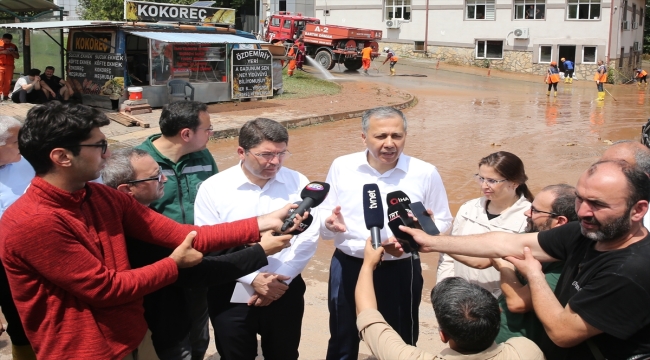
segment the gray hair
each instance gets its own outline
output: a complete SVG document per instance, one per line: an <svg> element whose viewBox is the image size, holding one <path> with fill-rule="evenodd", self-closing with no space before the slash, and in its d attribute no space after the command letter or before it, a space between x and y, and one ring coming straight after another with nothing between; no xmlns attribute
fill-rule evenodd
<svg viewBox="0 0 650 360"><path fill-rule="evenodd" d="M140 158L146 156L150 156L150 154L144 150L135 148L125 148L112 151L101 174L104 184L110 187L115 188L130 181L135 180L136 174L131 161L135 158Z"/></svg>
<svg viewBox="0 0 650 360"><path fill-rule="evenodd" d="M20 128L22 126L21 122L14 118L9 116L0 115L0 146L6 145L6 142L9 137L9 130L16 128Z"/></svg>
<svg viewBox="0 0 650 360"><path fill-rule="evenodd" d="M641 170L647 174L650 174L650 149L643 147L636 147L635 145L634 149L634 156L636 164ZM629 140L621 140L613 143L612 146L620 144L639 144L639 141Z"/></svg>
<svg viewBox="0 0 650 360"><path fill-rule="evenodd" d="M402 111L399 110L392 107L379 107L371 109L364 112L362 116L362 131L366 135L369 127L369 122L371 118L380 119L390 118L395 117L400 117L403 121L403 126L405 133L407 129L407 121L405 116Z"/></svg>

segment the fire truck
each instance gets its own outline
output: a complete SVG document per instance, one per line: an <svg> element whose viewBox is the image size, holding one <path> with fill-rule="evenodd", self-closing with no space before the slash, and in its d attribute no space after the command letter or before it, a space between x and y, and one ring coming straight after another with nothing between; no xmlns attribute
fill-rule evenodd
<svg viewBox="0 0 650 360"><path fill-rule="evenodd" d="M299 13L293 14L282 11L269 17L266 23L264 37L266 41L273 43L277 42L292 43L299 39L304 41L307 55L312 57L323 67L330 71L337 63L342 63L348 70L357 70L362 67L361 50L369 44L373 49L373 58L379 55L377 41L382 39L382 31L333 25L323 25L318 18L306 17Z"/></svg>

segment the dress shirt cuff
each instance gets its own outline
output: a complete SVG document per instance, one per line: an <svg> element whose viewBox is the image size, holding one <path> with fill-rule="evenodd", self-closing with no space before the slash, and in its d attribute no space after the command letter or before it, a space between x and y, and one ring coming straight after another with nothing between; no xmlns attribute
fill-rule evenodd
<svg viewBox="0 0 650 360"><path fill-rule="evenodd" d="M274 273L282 275L288 276L291 278L290 279L284 281L288 284L290 284L293 279L298 276L301 272L301 271L290 266L286 264L282 264L279 268L274 271Z"/></svg>
<svg viewBox="0 0 650 360"><path fill-rule="evenodd" d="M259 273L260 275L260 271L256 271L249 274L239 278L237 281L243 283L250 285L252 285L252 283L257 276Z"/></svg>

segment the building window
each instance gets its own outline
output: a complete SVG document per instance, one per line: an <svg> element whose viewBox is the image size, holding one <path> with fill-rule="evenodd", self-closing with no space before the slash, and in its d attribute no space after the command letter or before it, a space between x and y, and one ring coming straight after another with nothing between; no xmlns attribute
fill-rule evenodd
<svg viewBox="0 0 650 360"><path fill-rule="evenodd" d="M641 7L639 15L639 27L643 28L644 12L644 11Z"/></svg>
<svg viewBox="0 0 650 360"><path fill-rule="evenodd" d="M620 52L620 56L619 60L618 67L621 68L623 67L624 55L625 48L623 47L621 47Z"/></svg>
<svg viewBox="0 0 650 360"><path fill-rule="evenodd" d="M466 19L471 20L495 20L495 0L466 0Z"/></svg>
<svg viewBox="0 0 650 360"><path fill-rule="evenodd" d="M503 56L503 41L478 40L476 43L476 58L483 59L481 58L490 59L501 59Z"/></svg>
<svg viewBox="0 0 650 360"><path fill-rule="evenodd" d="M395 19L407 20L411 20L411 0L385 0L385 15L386 19L390 20Z"/></svg>
<svg viewBox="0 0 650 360"><path fill-rule="evenodd" d="M583 48L583 52L582 63L596 63L596 47L594 46L584 46Z"/></svg>
<svg viewBox="0 0 650 360"><path fill-rule="evenodd" d="M515 0L515 19L545 19L545 0Z"/></svg>
<svg viewBox="0 0 650 360"><path fill-rule="evenodd" d="M425 51L424 41L414 41L414 51Z"/></svg>
<svg viewBox="0 0 650 360"><path fill-rule="evenodd" d="M540 46L539 59L539 63L550 63L552 60L552 46L550 45L542 45Z"/></svg>
<svg viewBox="0 0 650 360"><path fill-rule="evenodd" d="M622 11L623 19L621 20L626 21L627 21L627 4L628 4L627 0L623 2Z"/></svg>
<svg viewBox="0 0 650 360"><path fill-rule="evenodd" d="M567 19L572 20L600 20L601 4L600 0L568 0L568 4Z"/></svg>

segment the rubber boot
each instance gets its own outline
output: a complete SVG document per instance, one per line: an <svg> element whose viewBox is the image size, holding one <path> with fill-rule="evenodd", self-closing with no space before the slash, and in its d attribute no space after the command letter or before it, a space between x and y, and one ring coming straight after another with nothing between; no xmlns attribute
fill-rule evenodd
<svg viewBox="0 0 650 360"><path fill-rule="evenodd" d="M32 345L26 345L20 346L12 345L12 356L14 360L36 360L35 352L34 351L31 346Z"/></svg>
<svg viewBox="0 0 650 360"><path fill-rule="evenodd" d="M573 78L569 78L569 84L572 84Z"/></svg>
<svg viewBox="0 0 650 360"><path fill-rule="evenodd" d="M604 91L602 92L598 92L598 96L597 100L600 101L604 101L605 97L605 93Z"/></svg>
<svg viewBox="0 0 650 360"><path fill-rule="evenodd" d="M564 82L564 83L568 84L569 82L569 77L565 77Z"/></svg>
<svg viewBox="0 0 650 360"><path fill-rule="evenodd" d="M395 74L395 69L390 69L390 76L394 76Z"/></svg>
<svg viewBox="0 0 650 360"><path fill-rule="evenodd" d="M554 97L557 97L557 93L559 92L555 91L554 93Z"/></svg>
<svg viewBox="0 0 650 360"><path fill-rule="evenodd" d="M550 96L550 91L547 91L546 96Z"/></svg>

